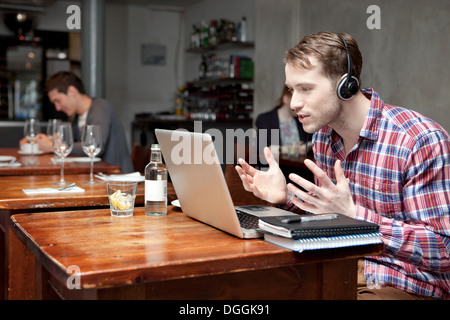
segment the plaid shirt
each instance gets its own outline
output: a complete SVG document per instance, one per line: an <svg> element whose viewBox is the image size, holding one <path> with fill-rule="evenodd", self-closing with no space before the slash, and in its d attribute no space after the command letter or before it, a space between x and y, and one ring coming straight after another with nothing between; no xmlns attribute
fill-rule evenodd
<svg viewBox="0 0 450 320"><path fill-rule="evenodd" d="M313 136L313 145L316 162L335 183L334 164L336 159L340 159L351 189L353 199L357 207L356 218L379 224L383 242L385 246L385 252L379 256L366 257L365 274L368 285L388 285L415 294L450 300L450 136L441 126L429 119L411 110L385 104L373 89L366 89L362 91L371 101L371 105L357 143L346 157L342 139L333 130L326 126ZM295 211L291 203L286 206Z"/></svg>

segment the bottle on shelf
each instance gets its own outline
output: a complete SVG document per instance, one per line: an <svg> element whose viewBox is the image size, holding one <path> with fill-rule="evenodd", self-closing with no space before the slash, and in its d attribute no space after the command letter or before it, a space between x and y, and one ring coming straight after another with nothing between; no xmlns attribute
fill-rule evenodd
<svg viewBox="0 0 450 320"><path fill-rule="evenodd" d="M209 31L209 44L210 46L214 46L217 45L218 41L217 36L217 31L216 22L215 20L211 20L210 22Z"/></svg>
<svg viewBox="0 0 450 320"><path fill-rule="evenodd" d="M247 21L245 16L241 19L239 27L239 38L238 40L242 42L246 42L247 40Z"/></svg>
<svg viewBox="0 0 450 320"><path fill-rule="evenodd" d="M191 33L190 45L191 49L196 49L200 48L200 31L198 27L194 24L193 27L193 29Z"/></svg>
<svg viewBox="0 0 450 320"><path fill-rule="evenodd" d="M175 109L174 111L175 115L179 116L183 116L183 108L182 99L180 97L176 97L178 98L175 98Z"/></svg>
<svg viewBox="0 0 450 320"><path fill-rule="evenodd" d="M199 79L205 79L206 77L207 67L207 63L205 55L203 55L202 58L202 60L199 66Z"/></svg>
<svg viewBox="0 0 450 320"><path fill-rule="evenodd" d="M148 216L161 216L167 214L167 169L162 160L161 150L158 144L151 144L151 157L150 162L145 169L145 214Z"/></svg>
<svg viewBox="0 0 450 320"><path fill-rule="evenodd" d="M200 41L200 45L203 47L208 47L209 45L209 28L208 24L204 21L202 21L201 24L201 30Z"/></svg>

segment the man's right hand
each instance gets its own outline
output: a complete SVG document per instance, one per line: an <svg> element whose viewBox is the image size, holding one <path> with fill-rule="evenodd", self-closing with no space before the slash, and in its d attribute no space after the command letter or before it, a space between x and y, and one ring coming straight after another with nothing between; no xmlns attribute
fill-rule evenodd
<svg viewBox="0 0 450 320"><path fill-rule="evenodd" d="M236 166L235 168L239 175L243 183L245 190L253 193L257 197L268 202L278 204L285 204L288 200L288 192L285 178L270 149L267 146L264 150L264 154L269 167L269 171L260 171L251 166L245 161L243 159L239 159L240 166Z"/></svg>

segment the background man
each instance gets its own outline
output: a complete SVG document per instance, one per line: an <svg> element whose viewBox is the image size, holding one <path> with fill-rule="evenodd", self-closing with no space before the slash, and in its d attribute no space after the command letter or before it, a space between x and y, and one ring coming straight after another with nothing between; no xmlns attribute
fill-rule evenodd
<svg viewBox="0 0 450 320"><path fill-rule="evenodd" d="M55 105L56 110L64 112L68 117L72 119L72 127L75 144L71 154L76 155L85 155L82 149L81 142L81 127L85 125L99 125L101 129L103 142L102 149L99 155L103 161L120 166L125 173L134 171L124 132L121 124L111 105L106 100L89 97L86 93L81 79L71 72L58 72L47 81L45 89L51 102ZM50 152L52 151L51 139L41 134L38 141L40 150Z"/></svg>

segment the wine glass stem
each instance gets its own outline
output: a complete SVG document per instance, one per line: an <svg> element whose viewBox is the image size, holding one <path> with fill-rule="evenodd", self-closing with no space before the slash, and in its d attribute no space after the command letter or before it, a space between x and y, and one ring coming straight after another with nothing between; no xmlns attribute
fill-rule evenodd
<svg viewBox="0 0 450 320"><path fill-rule="evenodd" d="M60 182L61 184L65 183L64 176L64 158L65 157L61 156L61 178Z"/></svg>
<svg viewBox="0 0 450 320"><path fill-rule="evenodd" d="M90 182L94 182L94 178L93 169L94 158L92 156L91 158L91 162L90 177Z"/></svg>

